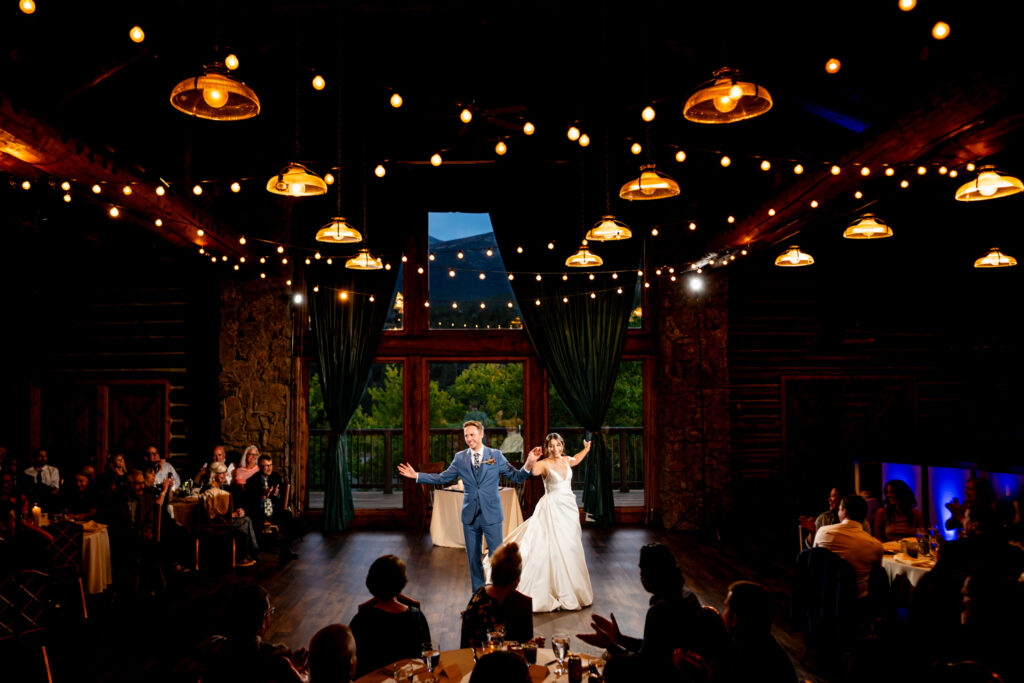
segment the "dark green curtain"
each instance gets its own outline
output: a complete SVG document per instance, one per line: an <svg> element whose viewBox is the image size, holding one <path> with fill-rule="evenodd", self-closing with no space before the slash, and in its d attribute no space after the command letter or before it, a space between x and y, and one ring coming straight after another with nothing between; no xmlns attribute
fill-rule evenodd
<svg viewBox="0 0 1024 683"><path fill-rule="evenodd" d="M346 529L355 514L350 485L349 459L346 434L348 424L357 407L369 375L387 316L399 269L372 271L356 271L334 266L307 271L307 286L310 316L316 340L319 363L318 369L331 433L326 461L324 511L324 531L333 532ZM339 297L341 292L349 292L349 298L343 302Z"/></svg>
<svg viewBox="0 0 1024 683"><path fill-rule="evenodd" d="M577 269L564 266L565 259L578 248L585 231L581 221L579 199L570 199L560 207L524 191L508 197L490 214L506 269L516 275L512 285L529 339L563 401L581 426L593 433L591 449L584 466L584 508L599 526L608 527L614 522L611 457L600 431L608 409L627 333L642 248L642 239L636 238L619 243L595 243L590 246L606 261L598 269ZM541 282L531 273L543 272ZM618 271L618 279L612 279L611 271ZM556 249L546 248L554 240Z"/></svg>

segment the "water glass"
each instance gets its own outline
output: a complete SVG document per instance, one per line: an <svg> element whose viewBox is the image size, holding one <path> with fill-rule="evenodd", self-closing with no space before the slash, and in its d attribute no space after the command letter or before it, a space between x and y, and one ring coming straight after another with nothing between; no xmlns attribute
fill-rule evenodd
<svg viewBox="0 0 1024 683"><path fill-rule="evenodd" d="M502 627L500 630L496 629L488 631L487 635L489 648L489 651L498 651L503 649L504 628Z"/></svg>
<svg viewBox="0 0 1024 683"><path fill-rule="evenodd" d="M439 662L440 656L440 651L438 643L431 643L423 643L422 648L421 655L428 672L432 673Z"/></svg>
<svg viewBox="0 0 1024 683"><path fill-rule="evenodd" d="M569 651L570 637L568 634L561 633L553 635L552 644L554 653L558 662L555 672L558 676L567 673L565 666L565 659Z"/></svg>

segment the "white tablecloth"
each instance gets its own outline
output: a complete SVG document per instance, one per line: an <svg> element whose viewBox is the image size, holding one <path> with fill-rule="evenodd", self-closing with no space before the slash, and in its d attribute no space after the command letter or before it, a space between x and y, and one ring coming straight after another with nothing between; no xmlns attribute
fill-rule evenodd
<svg viewBox="0 0 1024 683"><path fill-rule="evenodd" d="M455 665L463 676L451 679L446 676L438 676L440 681L468 682L474 665L472 650L467 648L458 650L445 651L441 653L439 664L434 675L438 675L441 669ZM531 666L530 677L531 681L537 683L566 683L568 679L567 675L555 676L552 672L554 666L553 662L555 658L552 650L548 648L537 648L537 665ZM393 670L393 664L379 670L369 673L357 679L355 683L395 683L395 678L383 672ZM412 663L416 669L418 677L422 677L425 671L420 660L398 660L403 664ZM582 654L582 658L585 672L590 664L588 655ZM584 682L589 677L584 674Z"/></svg>
<svg viewBox="0 0 1024 683"><path fill-rule="evenodd" d="M83 553L82 576L83 584L86 593L91 594L102 593L112 582L112 570L109 535L105 527L91 530L88 526L84 529L83 538Z"/></svg>
<svg viewBox="0 0 1024 683"><path fill-rule="evenodd" d="M912 561L907 555L894 555L896 556L884 555L882 561L882 566L888 575L891 582L895 582L899 576L904 575L911 586L916 586L918 582L934 565L934 561Z"/></svg>
<svg viewBox="0 0 1024 683"><path fill-rule="evenodd" d="M434 499L430 530L432 540L434 545L445 547L464 548L465 544L461 516L463 501L463 492L437 488L434 492ZM523 522L523 515L519 504L516 490L512 488L502 488L499 492L503 514L502 536L504 537ZM486 550L486 541L483 548Z"/></svg>

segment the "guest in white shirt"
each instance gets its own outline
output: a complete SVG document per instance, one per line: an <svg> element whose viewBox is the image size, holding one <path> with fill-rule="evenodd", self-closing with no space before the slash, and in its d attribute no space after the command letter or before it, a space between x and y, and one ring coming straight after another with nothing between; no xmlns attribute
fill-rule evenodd
<svg viewBox="0 0 1024 683"><path fill-rule="evenodd" d="M873 568L880 565L883 554L883 547L880 541L864 530L863 524L867 514L867 502L859 495L848 495L841 500L838 512L840 523L821 527L815 535L814 546L829 549L851 565L855 571L858 585L858 596L862 598L868 595L868 580Z"/></svg>
<svg viewBox="0 0 1024 683"><path fill-rule="evenodd" d="M146 454L146 461L156 467L155 485L159 487L166 478L170 477L172 481L172 490L176 490L180 488L181 484L181 480L178 474L170 463L161 457L159 450L154 446L148 446Z"/></svg>
<svg viewBox="0 0 1024 683"><path fill-rule="evenodd" d="M219 445L213 449L212 458L209 462L204 464L194 478L195 483L201 485L212 485L213 475L210 469L211 464L217 462L226 465L226 484L232 483L235 466L234 464L226 462L226 454L224 448Z"/></svg>
<svg viewBox="0 0 1024 683"><path fill-rule="evenodd" d="M24 470L24 475L30 478L33 484L41 490L48 489L50 493L55 494L60 486L60 475L57 468L48 464L48 456L47 451L41 449L36 451L34 461L35 465Z"/></svg>

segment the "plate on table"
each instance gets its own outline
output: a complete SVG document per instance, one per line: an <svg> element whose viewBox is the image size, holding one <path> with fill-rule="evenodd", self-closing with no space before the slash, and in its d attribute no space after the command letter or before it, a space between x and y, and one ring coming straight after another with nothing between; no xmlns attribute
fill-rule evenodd
<svg viewBox="0 0 1024 683"><path fill-rule="evenodd" d="M900 541L889 541L887 542L883 542L883 550L885 553L894 554L900 552Z"/></svg>

